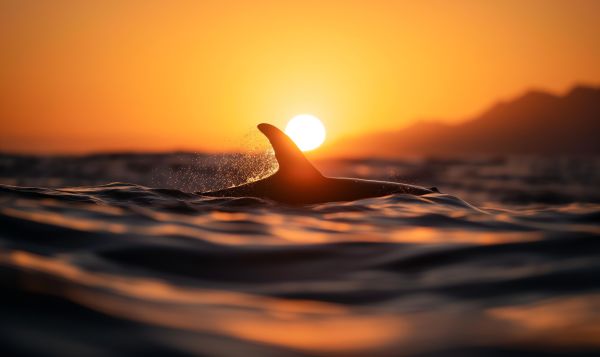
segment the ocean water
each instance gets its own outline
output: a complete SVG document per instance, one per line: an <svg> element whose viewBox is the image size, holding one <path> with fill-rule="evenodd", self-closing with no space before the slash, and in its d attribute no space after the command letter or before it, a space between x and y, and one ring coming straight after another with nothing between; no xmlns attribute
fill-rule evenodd
<svg viewBox="0 0 600 357"><path fill-rule="evenodd" d="M91 356L142 355L225 356L594 356L600 355L600 166L599 158L504 158L397 160L329 160L316 163L325 174L394 180L439 188L442 193L422 196L396 195L353 201L293 207L255 198L207 198L192 192L244 182L270 173L276 168L270 156L178 154L117 154L80 157L50 157L0 156L0 349L4 355Z"/></svg>

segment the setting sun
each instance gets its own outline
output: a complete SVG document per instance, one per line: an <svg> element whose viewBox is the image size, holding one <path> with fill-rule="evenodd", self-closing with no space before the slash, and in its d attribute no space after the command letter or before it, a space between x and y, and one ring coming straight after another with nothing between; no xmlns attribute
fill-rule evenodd
<svg viewBox="0 0 600 357"><path fill-rule="evenodd" d="M306 114L302 114L294 117L289 121L285 129L285 133L291 138L302 151L309 151L317 148L324 142L326 135L326 131L324 126L320 119L312 115Z"/></svg>

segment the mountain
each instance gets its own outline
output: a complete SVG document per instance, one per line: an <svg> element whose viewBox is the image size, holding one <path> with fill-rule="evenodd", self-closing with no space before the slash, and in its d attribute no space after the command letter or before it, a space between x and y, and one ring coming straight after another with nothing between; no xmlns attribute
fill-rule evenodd
<svg viewBox="0 0 600 357"><path fill-rule="evenodd" d="M497 103L477 117L458 124L451 125L436 121L420 122L401 130L369 134L358 138L352 138L336 143L336 151L352 156L373 156L394 157L408 155L522 154L558 155L563 154L600 154L600 87L576 86L562 97L541 91L531 91L510 101Z"/></svg>

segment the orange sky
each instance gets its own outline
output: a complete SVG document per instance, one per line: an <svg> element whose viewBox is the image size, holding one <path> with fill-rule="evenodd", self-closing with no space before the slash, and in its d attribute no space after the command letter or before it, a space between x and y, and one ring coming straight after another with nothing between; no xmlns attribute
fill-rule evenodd
<svg viewBox="0 0 600 357"><path fill-rule="evenodd" d="M322 118L328 129L328 140L372 130L401 127L420 117L460 120L476 113L498 99L508 98L532 87L563 91L576 82L600 83L600 1L558 0L528 1L278 1L57 1L2 0L0 6L0 150L32 152L86 152L102 150L163 150L172 149L227 150L240 148L257 123L265 121L282 126L296 113L310 113Z"/></svg>

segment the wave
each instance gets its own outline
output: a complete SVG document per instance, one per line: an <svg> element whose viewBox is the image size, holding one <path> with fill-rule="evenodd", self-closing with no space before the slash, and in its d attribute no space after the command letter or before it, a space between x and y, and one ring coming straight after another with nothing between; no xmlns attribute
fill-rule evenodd
<svg viewBox="0 0 600 357"><path fill-rule="evenodd" d="M347 202L292 207L257 198L211 198L178 190L112 182L106 185L57 188L0 185L0 272L3 290L1 334L8 352L37 355L141 354L279 356L318 355L426 356L467 355L581 355L600 352L598 324L600 256L600 204L582 203L513 209L494 206L481 209L446 193L418 197L402 194ZM46 344L31 344L32 339Z"/></svg>

